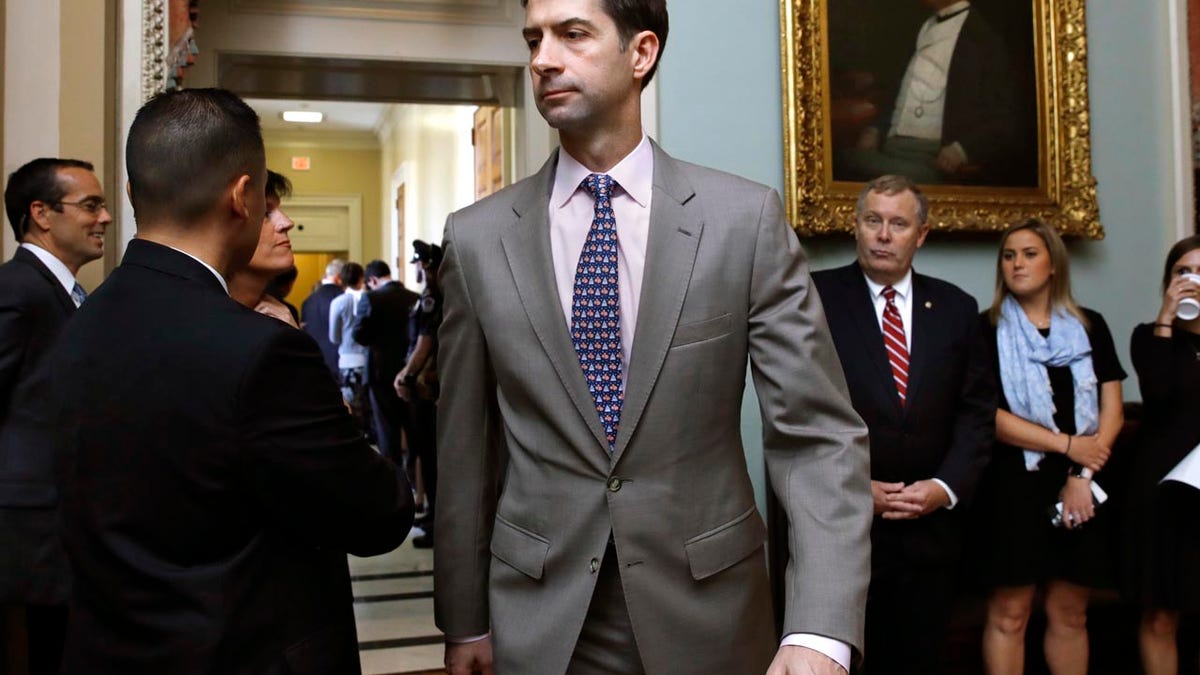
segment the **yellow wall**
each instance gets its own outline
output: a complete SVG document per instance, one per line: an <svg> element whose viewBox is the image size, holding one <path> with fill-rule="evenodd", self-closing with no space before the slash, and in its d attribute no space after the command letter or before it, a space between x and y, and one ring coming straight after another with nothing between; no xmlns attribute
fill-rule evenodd
<svg viewBox="0 0 1200 675"><path fill-rule="evenodd" d="M382 205L381 184L381 154L379 149L355 149L331 147L286 145L273 142L269 133L265 138L267 163L269 168L285 175L292 181L295 195L361 194L363 219L362 238L362 264L382 256L382 224L385 217L381 212ZM295 171L291 169L291 159L294 155L311 157L311 169L307 171Z"/></svg>

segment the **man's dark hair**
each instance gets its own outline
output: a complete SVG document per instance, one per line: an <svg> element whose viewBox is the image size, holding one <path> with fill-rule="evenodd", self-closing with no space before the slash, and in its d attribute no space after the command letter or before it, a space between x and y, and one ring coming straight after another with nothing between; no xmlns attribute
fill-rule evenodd
<svg viewBox="0 0 1200 675"><path fill-rule="evenodd" d="M126 151L131 200L138 224L166 220L181 224L191 223L211 210L223 192L242 175L250 175L252 188L264 189L260 182L265 171L265 155L258 115L233 93L220 89L183 89L159 94L140 108L130 129Z"/></svg>
<svg viewBox="0 0 1200 675"><path fill-rule="evenodd" d="M355 262L348 262L341 268L340 276L344 285L348 288L353 288L362 282L365 273L363 266Z"/></svg>
<svg viewBox="0 0 1200 675"><path fill-rule="evenodd" d="M365 268L365 275L368 279L374 278L391 277L391 270L389 266L386 262L377 259L368 263Z"/></svg>
<svg viewBox="0 0 1200 675"><path fill-rule="evenodd" d="M268 169L265 190L266 197L273 197L280 200L291 195L293 190L293 186L290 180L286 176Z"/></svg>
<svg viewBox="0 0 1200 675"><path fill-rule="evenodd" d="M619 34L621 51L625 50L634 36L639 32L647 30L652 32L658 37L659 43L658 59L646 74L642 82L643 89L651 82L665 49L669 28L669 19L665 0L599 0L606 14L615 22ZM521 7L527 7L528 0L521 0Z"/></svg>
<svg viewBox="0 0 1200 675"><path fill-rule="evenodd" d="M4 195L6 212L17 242L21 242L28 229L30 208L31 204L36 201L42 201L57 209L61 208L58 203L67 195L67 189L59 177L59 171L70 168L77 168L95 171L91 163L79 160L56 158L38 158L27 163L16 170L9 175Z"/></svg>

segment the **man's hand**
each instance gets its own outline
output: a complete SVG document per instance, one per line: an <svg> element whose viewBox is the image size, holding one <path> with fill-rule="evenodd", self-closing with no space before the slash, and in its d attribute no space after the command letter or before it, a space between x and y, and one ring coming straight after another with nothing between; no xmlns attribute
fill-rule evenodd
<svg viewBox="0 0 1200 675"><path fill-rule="evenodd" d="M904 483L889 483L871 480L871 484L872 494L874 502L874 515L880 515L892 510L890 496L897 494L904 488Z"/></svg>
<svg viewBox="0 0 1200 675"><path fill-rule="evenodd" d="M393 386L395 392L399 398L405 401L409 401L409 395L408 388L405 382L405 378L407 377L407 370L405 369L400 371L394 379Z"/></svg>
<svg viewBox="0 0 1200 675"><path fill-rule="evenodd" d="M914 519L927 515L938 509L949 505L950 501L949 497L940 484L932 480L921 480L911 484L899 491L888 495L889 509L883 513L883 518L891 520Z"/></svg>
<svg viewBox="0 0 1200 675"><path fill-rule="evenodd" d="M490 636L476 641L463 643L447 642L445 646L445 664L447 675L494 675L492 647Z"/></svg>
<svg viewBox="0 0 1200 675"><path fill-rule="evenodd" d="M961 145L957 143L953 143L942 147L935 161L935 165L938 170L948 175L955 175L967 162L967 157Z"/></svg>
<svg viewBox="0 0 1200 675"><path fill-rule="evenodd" d="M781 646L769 668L766 675L846 675L846 671L841 665L820 652L806 647L796 646Z"/></svg>
<svg viewBox="0 0 1200 675"><path fill-rule="evenodd" d="M881 136L880 130L875 127L867 127L860 135L856 143L856 148L859 150L868 151L877 150L880 144Z"/></svg>

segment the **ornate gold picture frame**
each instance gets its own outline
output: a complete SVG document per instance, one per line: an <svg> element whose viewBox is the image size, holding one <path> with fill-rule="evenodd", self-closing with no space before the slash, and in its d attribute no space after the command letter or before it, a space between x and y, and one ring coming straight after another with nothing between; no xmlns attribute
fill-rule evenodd
<svg viewBox="0 0 1200 675"><path fill-rule="evenodd" d="M964 134L982 130L960 122L963 95L948 92L956 77L952 60L948 76L915 94L914 55L930 44L933 6L952 14L964 4L931 0L781 0L781 19L786 207L793 226L803 235L853 231L855 199L870 168L896 166L878 160L898 137L899 115L920 126L925 102L945 101L939 107L942 141L931 141L934 150L958 142L946 136L953 123ZM936 173L934 181L918 179L931 201L930 225L939 231L996 232L1025 217L1041 217L1066 235L1103 239L1091 166L1085 0L975 0L959 20L958 45L965 45L968 37L983 33L987 44L1014 45L1013 55L990 60L1007 66L1004 72L973 70L972 90L1004 80L1009 88L967 110L982 120L991 114L1000 130L959 145L963 160L954 173ZM977 30L990 11L1001 28ZM960 59L960 46L955 46L952 59ZM942 65L950 52L941 53Z"/></svg>

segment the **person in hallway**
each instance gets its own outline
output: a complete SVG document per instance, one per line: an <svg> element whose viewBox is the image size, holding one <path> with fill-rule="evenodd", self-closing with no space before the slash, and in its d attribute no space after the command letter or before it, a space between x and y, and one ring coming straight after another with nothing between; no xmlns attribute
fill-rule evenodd
<svg viewBox="0 0 1200 675"><path fill-rule="evenodd" d="M367 375L367 388L380 452L398 464L403 462L411 480L415 480L414 455L403 450L402 431L408 432L408 406L396 396L393 386L394 378L404 366L409 347L408 330L408 314L419 299L418 295L404 286L400 281L392 279L390 266L381 260L373 260L365 266L366 285L370 290L360 297L356 310L356 322L351 334L354 340L368 348Z"/></svg>
<svg viewBox="0 0 1200 675"><path fill-rule="evenodd" d="M1002 236L997 262L995 299L980 319L1001 384L1000 407L996 415L997 446L981 483L977 516L972 529L980 538L976 568L984 585L990 589L982 646L987 673L994 675L1021 673L1025 662L1026 629L1038 586L1044 586L1047 631L1044 639L1045 661L1054 675L1083 674L1088 671L1087 609L1091 588L1111 582L1112 562L1106 529L1111 518L1104 507L1096 507L1092 482L1106 462L1123 423L1121 380L1125 379L1108 327L1101 315L1078 305L1071 292L1068 254L1058 232L1038 219L1029 219L1009 227ZM1061 526L1055 525L1056 502L1061 505Z"/></svg>
<svg viewBox="0 0 1200 675"><path fill-rule="evenodd" d="M871 476L875 518L872 528L872 576L867 598L865 673L944 673L942 659L965 523L964 513L995 440L996 386L978 324L978 308L974 298L950 283L912 271L913 258L928 234L928 201L917 185L901 176L883 176L868 183L859 196L856 212L857 260L844 267L813 273L813 281L819 291L856 411L862 416L870 432Z"/></svg>
<svg viewBox="0 0 1200 675"><path fill-rule="evenodd" d="M356 262L347 262L340 268L340 277L345 286L344 293L335 298L330 306L330 326L327 340L338 348L339 381L344 400L366 438L369 433L371 416L367 397L366 378L367 348L357 343L350 335L354 323L359 300L364 291L364 268Z"/></svg>
<svg viewBox="0 0 1200 675"><path fill-rule="evenodd" d="M1200 300L1200 283L1183 275L1200 274L1200 237L1192 236L1177 242L1168 253L1162 277L1162 303L1153 322L1137 326L1133 332L1131 352L1142 395L1143 409L1130 493L1126 506L1123 540L1122 588L1126 597L1143 609L1139 633L1142 664L1146 675L1173 675L1180 671L1177 638L1182 613L1200 611L1200 529L1194 516L1200 509L1200 494L1192 487L1176 481L1161 482L1200 442L1200 318L1182 319L1177 316L1181 301Z"/></svg>
<svg viewBox="0 0 1200 675"><path fill-rule="evenodd" d="M439 388L437 370L437 331L441 324L443 297L437 282L437 271L442 259L442 248L417 239L413 244L414 256L411 262L417 266L418 278L425 286L419 301L410 312L410 350L405 366L397 375L393 384L397 395L409 405L410 423L409 447L416 457L420 477L425 488L425 514L417 516L416 523L425 533L412 539L414 548L432 548L434 541L437 469L436 429Z"/></svg>
<svg viewBox="0 0 1200 675"><path fill-rule="evenodd" d="M87 294L75 278L82 266L103 256L106 227L112 222L103 190L88 161L39 157L10 174L5 191L5 207L16 241L20 243L11 260L0 266L0 514L0 602L4 644L0 654L26 653L32 675L58 674L66 625L70 572L56 532L57 498L53 484L52 447L26 442L9 423L18 405L41 405L42 401L25 401L17 396L21 385L25 383ZM24 645L10 641L23 633Z"/></svg>
<svg viewBox="0 0 1200 675"><path fill-rule="evenodd" d="M674 159L644 135L640 94L653 75L669 30L665 0L527 0L524 26L535 103L562 143L537 174L448 217L439 280L446 304L439 337L438 496L435 550L435 616L447 639L447 672L751 674L842 673L862 646L862 612L869 575L871 504L865 427L853 408L803 252L773 189ZM776 631L767 579L764 527L745 462L740 426L747 365L751 370L761 408L767 473L789 516L791 557L783 640Z"/></svg>
<svg viewBox="0 0 1200 675"><path fill-rule="evenodd" d="M331 304L333 300L343 294L343 284L340 276L344 261L336 258L328 263L325 269L325 275L318 286L304 301L301 306L301 325L314 339L320 347L327 365L335 379L339 378L338 353L338 345L330 341L330 326Z"/></svg>
<svg viewBox="0 0 1200 675"><path fill-rule="evenodd" d="M294 268L294 259L289 234L295 223L279 208L282 198L291 193L291 183L284 175L268 170L265 190L266 198L265 214L256 249L248 265L229 277L229 295L241 304L258 312L275 318L294 327L299 327L288 308L280 299L268 292L270 284L277 276Z"/></svg>
<svg viewBox="0 0 1200 675"><path fill-rule="evenodd" d="M72 567L73 581L63 675L325 673L360 673L347 553L368 557L394 549L405 538L412 521L411 489L404 473L365 443L344 406L315 343L307 334L245 307L228 296L227 281L248 264L262 237L267 175L258 117L242 100L222 89L187 89L158 95L140 109L130 129L125 155L137 231L117 269L74 316L39 370L43 405L31 423L56 448L62 538Z"/></svg>

